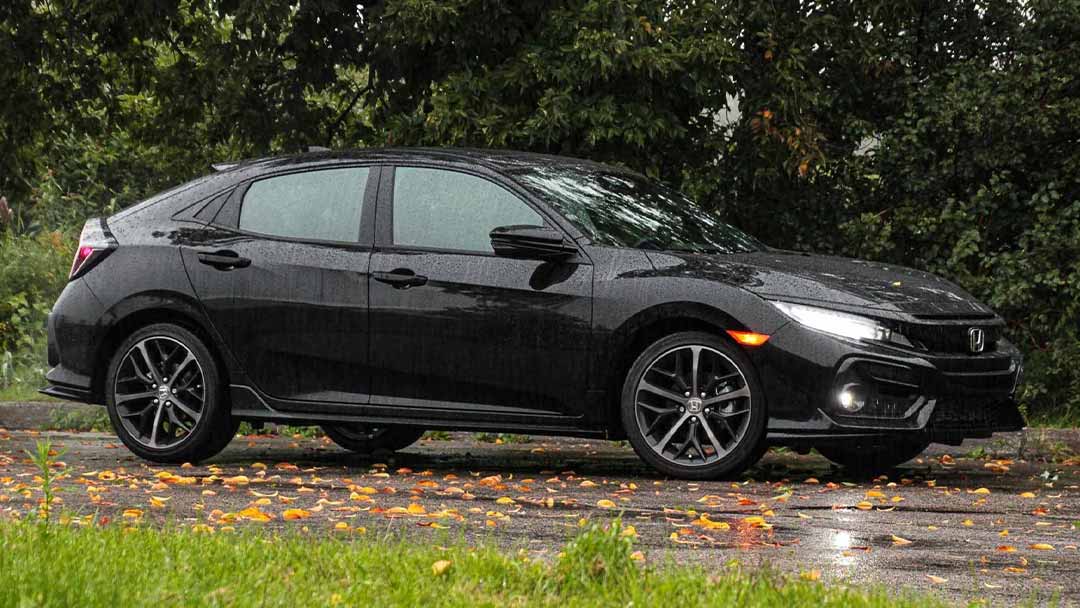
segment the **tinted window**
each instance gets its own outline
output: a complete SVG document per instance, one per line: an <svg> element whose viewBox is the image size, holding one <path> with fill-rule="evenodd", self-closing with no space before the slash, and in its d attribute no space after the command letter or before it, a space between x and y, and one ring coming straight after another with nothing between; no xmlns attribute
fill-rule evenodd
<svg viewBox="0 0 1080 608"><path fill-rule="evenodd" d="M588 167L546 165L530 166L523 165L512 170L513 175L526 187L545 199L597 243L623 247L717 253L761 251L765 246L754 238L725 223L714 213L703 209L683 194L636 174Z"/></svg>
<svg viewBox="0 0 1080 608"><path fill-rule="evenodd" d="M241 209L239 224L240 229L264 234L301 239L354 242L358 240L364 192L369 170L363 166L283 175L254 182L246 192Z"/></svg>
<svg viewBox="0 0 1080 608"><path fill-rule="evenodd" d="M543 218L515 195L490 181L471 175L451 171L423 168L400 167L395 170L394 191L393 232L394 243L400 245L471 251L492 252L489 233L496 227L511 225L544 225Z"/></svg>

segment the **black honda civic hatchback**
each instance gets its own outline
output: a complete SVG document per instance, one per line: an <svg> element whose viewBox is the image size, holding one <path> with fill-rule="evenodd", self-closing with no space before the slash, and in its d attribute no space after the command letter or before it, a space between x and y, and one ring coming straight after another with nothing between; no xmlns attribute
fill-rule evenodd
<svg viewBox="0 0 1080 608"><path fill-rule="evenodd" d="M756 462L770 444L817 451L858 472L884 471L919 454L931 442L955 443L1024 425L1013 397L1022 373L1021 354L1003 336L1004 320L957 286L932 274L898 266L774 249L722 222L683 195L627 170L572 158L465 149L315 152L218 166L216 172L85 225L67 285L49 316L47 395L105 405L118 436L136 455L157 462L200 461L224 449L242 421L321 425L342 448L367 453L405 448L429 429L490 430L628 440L641 458L666 475L700 480L734 475Z"/></svg>

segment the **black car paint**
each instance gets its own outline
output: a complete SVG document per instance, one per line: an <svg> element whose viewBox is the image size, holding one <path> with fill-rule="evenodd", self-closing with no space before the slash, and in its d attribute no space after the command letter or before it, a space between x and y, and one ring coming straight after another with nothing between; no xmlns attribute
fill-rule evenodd
<svg viewBox="0 0 1080 608"><path fill-rule="evenodd" d="M642 340L664 329L750 330L772 336L764 346L746 349L766 388L770 442L800 445L847 439L876 440L925 429L935 404L960 395L1006 405L1003 421L974 435L1022 425L1008 390L958 387L929 356L893 346L837 338L797 325L765 301L777 298L872 316L890 324L977 323L1000 328L1004 321L957 286L925 272L873 263L775 250L729 255L683 254L593 245L575 226L500 171L500 165L586 163L531 154L444 150L384 150L318 153L250 162L179 188L107 219L120 247L86 275L69 283L50 315L49 394L82 401L102 403L104 370L112 350L129 331L149 320L172 319L196 329L212 344L229 379L233 414L242 419L311 422L359 420L452 429L492 429L536 433L619 437L616 396L624 373ZM398 248L388 242L393 166L440 167L477 174L515 192L579 247L578 255L559 261L520 260L474 253ZM361 230L356 243L297 242L241 232L235 226L242 192L252 180L274 174L350 165L371 166ZM833 404L836 373L858 359L902 366L920 382L920 411L903 421L861 420L843 416ZM957 357L961 368L966 360L986 361L1014 377L1020 353L1002 338L993 353ZM225 254L251 261L247 267L208 264L206 257ZM405 271L426 279L409 286L391 284L385 274ZM957 434L938 434L932 438L955 442Z"/></svg>

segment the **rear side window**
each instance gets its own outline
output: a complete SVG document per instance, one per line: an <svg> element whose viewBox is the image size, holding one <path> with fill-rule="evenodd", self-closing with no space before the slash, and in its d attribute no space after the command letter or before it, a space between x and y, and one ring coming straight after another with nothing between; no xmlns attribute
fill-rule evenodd
<svg viewBox="0 0 1080 608"><path fill-rule="evenodd" d="M367 167L352 167L291 174L264 179L251 184L244 196L238 225L241 230L295 239L353 242L358 240L361 220L364 192L369 173Z"/></svg>
<svg viewBox="0 0 1080 608"><path fill-rule="evenodd" d="M496 227L511 225L545 225L542 216L511 192L485 179L464 173L430 168L400 167L395 169L393 215L393 240L395 245L493 253L489 233Z"/></svg>

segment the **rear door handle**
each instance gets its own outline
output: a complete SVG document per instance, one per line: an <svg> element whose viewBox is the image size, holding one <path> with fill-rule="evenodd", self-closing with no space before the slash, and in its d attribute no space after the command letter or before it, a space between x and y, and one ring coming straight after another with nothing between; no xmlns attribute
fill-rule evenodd
<svg viewBox="0 0 1080 608"><path fill-rule="evenodd" d="M396 269L389 272L373 272L372 277L377 281L388 284L397 289L407 289L414 286L420 286L426 284L428 280L426 276L417 275L414 271L407 269Z"/></svg>
<svg viewBox="0 0 1080 608"><path fill-rule="evenodd" d="M211 266L220 270L230 270L250 266L251 262L249 258L239 256L236 252L229 250L222 250L213 252L201 252L197 254L198 260L202 263Z"/></svg>

